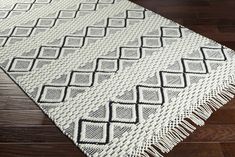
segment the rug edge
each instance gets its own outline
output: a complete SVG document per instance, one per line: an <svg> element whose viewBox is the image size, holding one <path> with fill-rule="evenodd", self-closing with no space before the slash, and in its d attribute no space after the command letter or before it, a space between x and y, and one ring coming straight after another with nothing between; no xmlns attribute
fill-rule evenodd
<svg viewBox="0 0 235 157"><path fill-rule="evenodd" d="M235 97L235 77L230 77L226 85L222 87L218 87L214 90L212 91L217 91L216 95L209 98L209 102L200 104L197 108L193 110L192 114L189 115L184 118L180 121L179 122L176 127L174 127L170 128L167 132L161 132L159 133L165 135L160 138L159 142L150 146L146 148L142 155L145 157L150 157L154 156L159 157L164 157L166 153L170 152L175 146L184 140L189 136L197 129L202 126L204 126L206 121L212 114L213 113L228 103L231 99Z"/></svg>

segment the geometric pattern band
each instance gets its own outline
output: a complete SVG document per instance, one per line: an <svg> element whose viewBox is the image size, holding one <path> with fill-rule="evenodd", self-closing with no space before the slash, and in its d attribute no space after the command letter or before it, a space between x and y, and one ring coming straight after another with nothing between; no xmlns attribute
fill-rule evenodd
<svg viewBox="0 0 235 157"><path fill-rule="evenodd" d="M146 55L150 55L146 51L152 52L157 49L164 46L164 39L175 39L183 37L181 32L182 26L170 27L165 26L160 27L159 34L155 36L142 36L140 39L140 43L135 46L128 47L128 46L123 47L119 47L117 51L111 53L111 55L101 56L103 57L98 58L93 62L88 64L89 68L78 70L73 70L70 74L61 76L61 77L48 85L44 85L39 95L38 102L43 103L49 103L47 102L54 103L63 102L66 98L74 97L78 94L84 92L84 90L91 87L95 84L101 83L103 80L107 79L118 71L123 68L131 65L135 62L139 60ZM53 92L53 97L49 94Z"/></svg>
<svg viewBox="0 0 235 157"><path fill-rule="evenodd" d="M105 21L106 20L100 21L103 23L98 23L98 25L89 26L72 34L69 34L62 38L58 40L58 39L53 42L41 46L37 49L34 49L29 52L22 55L23 56L15 57L9 62L8 72L21 73L29 72L35 68L41 68L43 65L48 64L52 61L61 58L59 57L64 57L68 54L73 53L79 49L85 46L90 42L94 42L96 40L103 38L107 36L112 32L116 31L120 31L121 29L125 28L134 22L137 22L145 19L146 10L128 10L122 14L118 17L109 18ZM19 64L22 66L17 66Z"/></svg>
<svg viewBox="0 0 235 157"><path fill-rule="evenodd" d="M46 31L54 27L71 20L74 19L79 16L83 16L87 14L108 6L115 3L118 0L99 0L93 1L87 0L83 3L75 4L75 6L64 10L60 10L52 14L45 16L47 17L42 17L37 19L33 21L27 22L26 24L22 24L18 26L14 26L13 28L5 30L2 32L0 32L0 46L3 47L10 44L13 44L31 36L34 36L38 34ZM32 5L30 4L26 4L30 6ZM26 7L25 5L21 7Z"/></svg>
<svg viewBox="0 0 235 157"><path fill-rule="evenodd" d="M235 56L233 51L219 44L192 32L186 28L126 0L42 0L10 0L0 7L0 66L28 95L55 123L79 147L89 156L100 156L104 155L111 156L135 156L139 155L149 148L151 144L160 143L158 149L167 150L186 134L183 128L172 128L182 122L182 127L191 128L181 121L183 118L192 116L191 111L195 114L193 122L199 119L205 119L211 113L210 104L202 104L218 93L220 93L221 101L226 100L232 95L233 87L226 89L225 94L218 91L214 92L214 88L221 84L221 91L227 88L227 79L235 79L226 74L234 70L232 62ZM216 108L221 105L216 103L211 106ZM172 131L172 136L165 135ZM157 141L162 138L168 140ZM200 120L194 124L200 124ZM213 94L208 96L209 92Z"/></svg>
<svg viewBox="0 0 235 157"><path fill-rule="evenodd" d="M50 4L53 1L59 1L57 0L33 0L26 2L22 2L16 3L13 5L8 5L0 8L0 20L15 16L15 15L19 15L23 13L28 12L30 10L41 7L46 4Z"/></svg>
<svg viewBox="0 0 235 157"><path fill-rule="evenodd" d="M174 66L168 68L164 71L161 71L151 78L148 79L152 81L143 82L142 84L136 85L135 89L129 93L120 97L126 98L118 101L111 101L107 106L103 112L107 112L105 119L100 121L97 119L100 117L87 117L85 120L84 118L79 120L78 138L77 141L80 144L92 144L96 143L101 144L108 144L110 137L110 129L115 127L109 125L111 125L123 123L132 125L140 122L140 114L145 120L150 114L154 113L149 111L154 110L156 105L164 105L166 97L169 100L169 95L167 96L166 90L173 90L173 92L176 88L178 92L182 90L186 87L195 82L195 77L196 79L199 75L201 79L206 76L211 71L216 69L219 64L223 64L228 59L224 51L224 47L216 47L208 46L206 47L200 47L199 51L198 51L193 54L197 56L183 58L179 61L175 62ZM95 127L98 123L101 130L105 129L101 137L105 139L99 139L98 137L94 137L91 135L87 136L90 138L84 138L85 135L91 133L85 128L90 127ZM127 128L127 124L123 127ZM97 132L101 132L98 129Z"/></svg>

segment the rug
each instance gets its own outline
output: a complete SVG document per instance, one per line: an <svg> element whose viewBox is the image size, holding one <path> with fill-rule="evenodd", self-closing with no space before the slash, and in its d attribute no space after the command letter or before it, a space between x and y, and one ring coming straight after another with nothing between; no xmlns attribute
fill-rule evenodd
<svg viewBox="0 0 235 157"><path fill-rule="evenodd" d="M160 156L169 151L196 129L196 125L202 126L207 118L215 111L228 102L235 95L235 55L234 51L216 42L202 36L174 22L126 0L9 0L0 4L0 66L15 82L53 121L61 131L65 134L88 156Z"/></svg>

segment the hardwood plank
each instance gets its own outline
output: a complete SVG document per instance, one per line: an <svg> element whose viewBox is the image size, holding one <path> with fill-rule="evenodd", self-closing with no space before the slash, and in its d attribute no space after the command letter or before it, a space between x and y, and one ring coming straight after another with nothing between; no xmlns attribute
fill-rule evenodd
<svg viewBox="0 0 235 157"><path fill-rule="evenodd" d="M224 155L224 157L234 157L235 155L235 143L221 143L220 146L221 144L221 148Z"/></svg>
<svg viewBox="0 0 235 157"><path fill-rule="evenodd" d="M0 110L40 110L38 106L31 100L27 97L28 98L18 98L9 96L9 97L4 96L0 96Z"/></svg>
<svg viewBox="0 0 235 157"><path fill-rule="evenodd" d="M27 98L25 94L25 93L22 92L18 87L12 86L9 86L5 87L1 87L0 94L0 96L7 96L21 98Z"/></svg>
<svg viewBox="0 0 235 157"><path fill-rule="evenodd" d="M203 0L199 0L195 1L195 0L190 1L186 0L163 0L165 1L157 0L131 0L131 1L147 8L148 7L154 6L155 7L159 7L159 8L163 6L171 6L169 5L175 6L173 5L182 6L208 6L211 4L207 1ZM156 8L155 11L157 11Z"/></svg>
<svg viewBox="0 0 235 157"><path fill-rule="evenodd" d="M207 120L206 124L235 124L235 109L221 109L213 113L211 117Z"/></svg>
<svg viewBox="0 0 235 157"><path fill-rule="evenodd" d="M14 82L10 79L9 78L3 71L4 70L0 69L0 84L14 84Z"/></svg>
<svg viewBox="0 0 235 157"><path fill-rule="evenodd" d="M232 99L232 100L222 107L217 111L212 114L210 118L206 121L206 124L235 124L235 98Z"/></svg>
<svg viewBox="0 0 235 157"><path fill-rule="evenodd" d="M180 143L170 152L166 154L165 153L165 157L223 157L223 153L222 151L219 143Z"/></svg>
<svg viewBox="0 0 235 157"><path fill-rule="evenodd" d="M0 110L39 110L39 107L31 100L28 97L10 78L0 69Z"/></svg>
<svg viewBox="0 0 235 157"><path fill-rule="evenodd" d="M229 23L231 24L227 25L218 26L218 30L221 32L226 33L232 33L230 32L234 33L235 31L235 24L233 24ZM234 23L235 23L235 22L234 21Z"/></svg>
<svg viewBox="0 0 235 157"><path fill-rule="evenodd" d="M40 142L64 142L69 140L69 138L62 134L60 130L55 126L49 126L43 125L39 126L35 126L25 125L27 126L15 127L0 127L0 143L13 143L11 142L18 143L16 142L21 143Z"/></svg>
<svg viewBox="0 0 235 157"><path fill-rule="evenodd" d="M200 128L199 128L184 141L185 142L193 141L194 142L223 142L227 141L231 142L235 142L235 124L207 124Z"/></svg>
<svg viewBox="0 0 235 157"><path fill-rule="evenodd" d="M8 126L31 125L54 125L50 119L46 117L44 113L42 111L38 110L4 110L0 110L0 127Z"/></svg>
<svg viewBox="0 0 235 157"><path fill-rule="evenodd" d="M46 144L48 143L36 144L0 144L0 156L3 157L50 157L85 157L81 151L78 148L74 147L72 142L63 144Z"/></svg>

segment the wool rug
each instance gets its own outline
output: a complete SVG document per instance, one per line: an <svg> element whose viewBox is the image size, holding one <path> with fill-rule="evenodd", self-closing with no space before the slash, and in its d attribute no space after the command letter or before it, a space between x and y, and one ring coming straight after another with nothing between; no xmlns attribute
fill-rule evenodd
<svg viewBox="0 0 235 157"><path fill-rule="evenodd" d="M196 125L203 126L204 122L211 114L229 101L235 95L235 55L234 51L218 43L200 35L176 23L150 11L127 0L9 0L0 3L0 66L31 99L49 116L60 129L65 134L88 156L161 156L162 152L168 152L178 143L184 139L195 130Z"/></svg>

